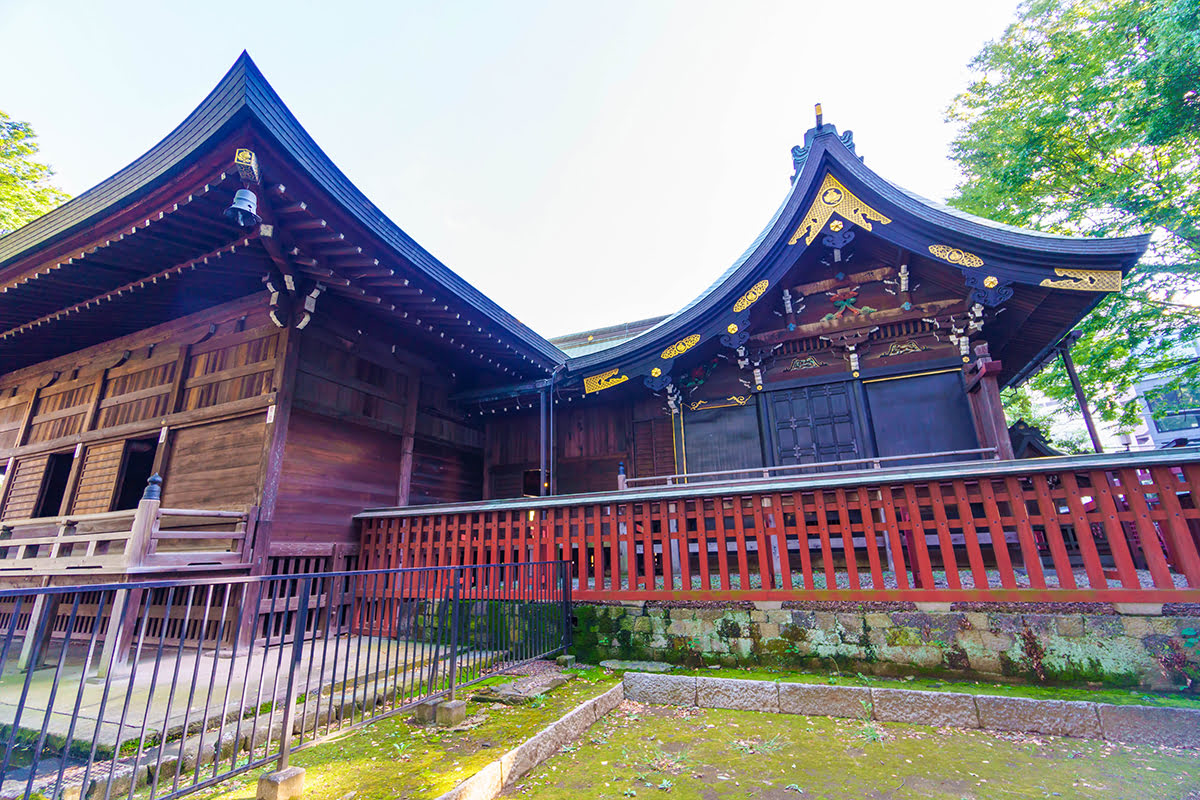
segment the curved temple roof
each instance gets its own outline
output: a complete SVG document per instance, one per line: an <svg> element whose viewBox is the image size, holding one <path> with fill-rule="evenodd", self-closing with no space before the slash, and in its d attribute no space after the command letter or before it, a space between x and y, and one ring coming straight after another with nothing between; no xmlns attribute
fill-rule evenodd
<svg viewBox="0 0 1200 800"><path fill-rule="evenodd" d="M547 371L566 358L558 348L520 322L425 250L363 195L335 165L306 132L244 51L218 85L176 129L134 162L96 186L14 232L0 238L0 280L18 274L29 255L101 221L114 212L139 200L183 170L197 151L229 134L247 121L253 121L282 148L321 189L329 194L352 218L421 273L442 286L463 303L476 310L518 343Z"/></svg>
<svg viewBox="0 0 1200 800"><path fill-rule="evenodd" d="M855 153L851 132L840 135L833 125L819 123L805 134L805 144L792 150L797 172L783 204L746 252L697 298L649 330L606 349L586 353L567 361L568 375L585 375L620 366L631 377L640 370L636 362L652 359L679 339L699 333L701 341L720 334L736 319L735 302L765 279L773 290L778 279L821 234L834 214L890 243L927 258L961 269L967 287L986 274L991 285L1023 284L1069 288L1066 284L1095 280L1096 273L1124 273L1134 266L1149 243L1149 235L1118 238L1071 237L1025 230L987 220L926 199L894 185L867 168ZM820 202L827 191L836 202ZM1070 275L1070 271L1091 273L1093 277ZM1093 301L1072 324L1095 305Z"/></svg>

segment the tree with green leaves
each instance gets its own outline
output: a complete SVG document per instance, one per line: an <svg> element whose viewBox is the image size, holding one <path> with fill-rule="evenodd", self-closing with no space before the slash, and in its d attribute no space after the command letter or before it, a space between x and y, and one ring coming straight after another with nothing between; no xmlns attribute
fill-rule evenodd
<svg viewBox="0 0 1200 800"><path fill-rule="evenodd" d="M1200 61L1200 4L1193 0L1026 0L1004 35L987 45L970 65L977 78L952 104L948 117L960 127L952 151L965 176L950 204L998 221L1060 233L1105 236L1152 233L1152 246L1127 278L1123 292L1109 296L1079 324L1081 336L1072 352L1094 413L1125 431L1137 426L1139 407L1131 399L1134 384L1152 375L1171 375L1173 387L1196 382L1200 370L1179 343L1200 338ZM1055 362L1026 385L1068 409L1074 406L1073 392L1061 363ZM1024 389L1006 393L1006 406L1013 417L1031 409Z"/></svg>
<svg viewBox="0 0 1200 800"><path fill-rule="evenodd" d="M0 236L27 223L66 200L68 196L50 183L53 172L49 166L35 160L38 149L35 133L28 123L12 119L0 110Z"/></svg>

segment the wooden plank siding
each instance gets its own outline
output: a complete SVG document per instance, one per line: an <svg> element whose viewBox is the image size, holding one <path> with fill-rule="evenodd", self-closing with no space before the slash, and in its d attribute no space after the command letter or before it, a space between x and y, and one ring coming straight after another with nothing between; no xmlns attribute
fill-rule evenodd
<svg viewBox="0 0 1200 800"><path fill-rule="evenodd" d="M121 467L124 445L122 441L90 445L84 449L82 468L70 507L71 514L89 514L109 511Z"/></svg>
<svg viewBox="0 0 1200 800"><path fill-rule="evenodd" d="M261 478L259 471L260 457L264 442L266 415L261 413L172 431L170 454L164 475L162 498L164 507L180 508L241 510L258 502Z"/></svg>
<svg viewBox="0 0 1200 800"><path fill-rule="evenodd" d="M13 473L8 480L5 500L0 519L23 519L33 516L42 486L45 469L49 459L48 455L33 455L17 459L13 468Z"/></svg>

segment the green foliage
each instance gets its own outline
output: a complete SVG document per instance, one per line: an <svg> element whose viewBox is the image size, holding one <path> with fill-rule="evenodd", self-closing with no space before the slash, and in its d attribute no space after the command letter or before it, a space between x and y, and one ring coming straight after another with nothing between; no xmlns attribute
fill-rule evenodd
<svg viewBox="0 0 1200 800"><path fill-rule="evenodd" d="M1025 0L1015 21L998 40L988 44L971 64L977 78L950 108L949 119L961 126L952 150L965 175L953 205L998 221L1057 233L1104 236L1152 233L1150 250L1126 280L1124 291L1108 297L1079 324L1082 335L1073 352L1089 400L1100 417L1127 431L1137 425L1139 408L1129 400L1134 384L1150 375L1168 374L1173 388L1196 382L1200 369L1172 347L1200 337L1196 290L1200 259L1200 6L1193 0ZM1066 409L1073 407L1073 393L1061 363L1055 363L1028 384ZM1006 405L1015 420L1020 399L1009 397Z"/></svg>
<svg viewBox="0 0 1200 800"><path fill-rule="evenodd" d="M12 119L0 110L0 235L10 232L65 201L69 197L52 185L50 179L53 173L49 166L34 160L38 150L35 134L28 123Z"/></svg>

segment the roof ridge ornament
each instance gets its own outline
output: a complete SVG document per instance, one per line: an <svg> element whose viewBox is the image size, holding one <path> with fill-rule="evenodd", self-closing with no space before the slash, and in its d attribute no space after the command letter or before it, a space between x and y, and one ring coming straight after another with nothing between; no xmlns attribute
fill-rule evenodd
<svg viewBox="0 0 1200 800"><path fill-rule="evenodd" d="M818 102L814 105L815 119L815 127L809 129L804 136L804 144L792 147L792 155L795 172L790 180L794 183L801 171L809 153L813 142L820 135L832 135L837 137L852 154L856 154L852 131L848 130L839 135L835 126L831 124L824 124L822 104Z"/></svg>

